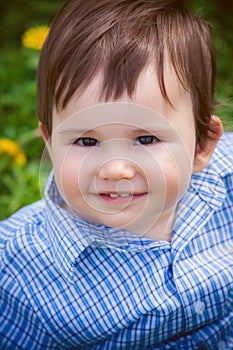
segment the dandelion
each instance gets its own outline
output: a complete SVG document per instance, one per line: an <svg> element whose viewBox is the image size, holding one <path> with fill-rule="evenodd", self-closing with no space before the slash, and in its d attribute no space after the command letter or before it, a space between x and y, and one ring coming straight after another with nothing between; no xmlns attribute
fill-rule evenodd
<svg viewBox="0 0 233 350"><path fill-rule="evenodd" d="M42 47L47 36L49 31L49 27L47 26L36 26L38 27L29 28L22 36L22 42L23 46L27 48L31 48L35 50L40 50Z"/></svg>
<svg viewBox="0 0 233 350"><path fill-rule="evenodd" d="M0 138L0 153L6 153L10 155L14 156L19 153L19 148L18 144L11 140L6 138L2 138L1 140Z"/></svg>
<svg viewBox="0 0 233 350"><path fill-rule="evenodd" d="M13 159L13 164L17 166L23 166L26 162L26 157L25 155L17 143L9 139L5 138L1 138L0 141L0 155L5 154L11 156Z"/></svg>
<svg viewBox="0 0 233 350"><path fill-rule="evenodd" d="M26 162L26 158L24 153L23 152L19 152L17 156L16 156L14 161L14 165L19 166L23 166Z"/></svg>

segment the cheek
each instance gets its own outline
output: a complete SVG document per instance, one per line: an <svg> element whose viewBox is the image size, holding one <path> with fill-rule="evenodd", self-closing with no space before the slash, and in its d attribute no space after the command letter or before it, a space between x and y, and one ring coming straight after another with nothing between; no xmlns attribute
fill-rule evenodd
<svg viewBox="0 0 233 350"><path fill-rule="evenodd" d="M190 158L187 152L182 150L177 147L167 148L163 147L165 148L160 152L160 157L157 158L158 163L158 167L161 174L161 182L160 186L166 192L165 199L165 203L172 202L176 202L182 197L186 190L189 184L191 176L192 170Z"/></svg>
<svg viewBox="0 0 233 350"><path fill-rule="evenodd" d="M184 191L184 186L186 189L186 187L182 181L179 173L177 168L171 160L170 165L171 166L166 165L164 169L164 175L166 190L166 201L167 203L171 201L171 199L173 203L177 202L183 193Z"/></svg>
<svg viewBox="0 0 233 350"><path fill-rule="evenodd" d="M54 171L56 183L63 198L65 200L69 199L73 197L77 197L78 194L80 194L81 190L79 185L80 181L79 182L80 174L83 172L81 167L82 163L82 157L78 157L73 151L69 151L62 157L57 158L54 164Z"/></svg>

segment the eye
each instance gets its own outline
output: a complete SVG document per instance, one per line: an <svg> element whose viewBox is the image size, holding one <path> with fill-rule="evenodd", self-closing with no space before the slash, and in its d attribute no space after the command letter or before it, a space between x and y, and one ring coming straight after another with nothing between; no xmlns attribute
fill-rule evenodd
<svg viewBox="0 0 233 350"><path fill-rule="evenodd" d="M82 138L78 138L74 143L74 144L84 147L92 147L98 145L99 145L99 141L94 138L84 137Z"/></svg>
<svg viewBox="0 0 233 350"><path fill-rule="evenodd" d="M135 141L135 144L147 145L152 144L160 141L154 136L152 135L144 135L146 136L142 136L138 137Z"/></svg>

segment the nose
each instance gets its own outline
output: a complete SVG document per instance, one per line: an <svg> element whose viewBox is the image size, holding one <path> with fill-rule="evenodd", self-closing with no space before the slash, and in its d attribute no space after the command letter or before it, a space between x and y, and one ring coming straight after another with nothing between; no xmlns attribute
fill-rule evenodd
<svg viewBox="0 0 233 350"><path fill-rule="evenodd" d="M112 180L131 179L135 176L136 172L136 168L134 164L131 162L127 160L121 159L114 159L107 162L103 165L101 167L98 172L98 175L101 179L106 180Z"/></svg>

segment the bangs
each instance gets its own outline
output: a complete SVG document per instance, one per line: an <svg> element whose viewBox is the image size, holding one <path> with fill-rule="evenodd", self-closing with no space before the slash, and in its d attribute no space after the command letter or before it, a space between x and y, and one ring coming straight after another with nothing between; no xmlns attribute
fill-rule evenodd
<svg viewBox="0 0 233 350"><path fill-rule="evenodd" d="M215 57L209 25L199 17L188 12L182 5L182 1L117 0L85 0L80 2L74 1L68 1L56 18L42 50L38 73L38 112L43 118L40 106L48 106L47 114L54 106L58 109L63 109L73 96L82 94L99 72L103 78L100 99L105 102L119 99L125 92L130 98L135 91L139 77L146 65L153 63L163 97L169 102L164 81L165 59L169 61L181 84L191 95L193 103L197 101L203 107L203 111L209 109L214 94L215 70ZM41 90L46 90L48 95L43 94ZM198 111L200 106L194 106ZM208 122L206 117L204 123Z"/></svg>

